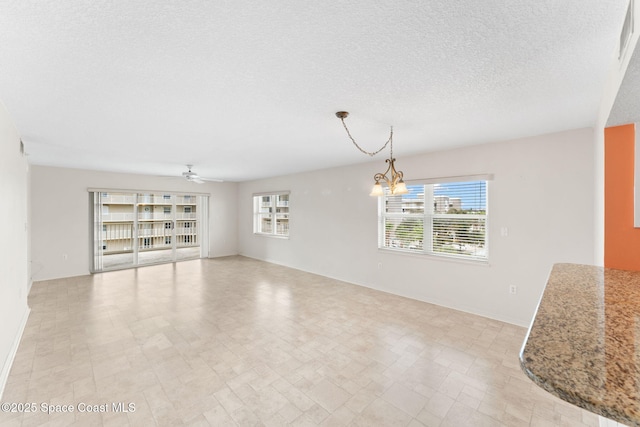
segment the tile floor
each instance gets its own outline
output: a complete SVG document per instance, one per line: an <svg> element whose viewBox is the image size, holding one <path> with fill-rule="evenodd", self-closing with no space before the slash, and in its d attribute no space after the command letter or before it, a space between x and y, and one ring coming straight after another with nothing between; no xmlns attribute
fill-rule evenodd
<svg viewBox="0 0 640 427"><path fill-rule="evenodd" d="M296 270L241 257L199 260L34 283L29 299L31 314L1 401L36 404L36 413L0 413L1 426L75 425L80 426L182 426L234 425L297 426L598 426L597 416L565 403L535 386L519 369L518 353L526 332L524 328L380 292ZM62 412L63 406L46 415L47 405L70 405L74 412Z"/></svg>

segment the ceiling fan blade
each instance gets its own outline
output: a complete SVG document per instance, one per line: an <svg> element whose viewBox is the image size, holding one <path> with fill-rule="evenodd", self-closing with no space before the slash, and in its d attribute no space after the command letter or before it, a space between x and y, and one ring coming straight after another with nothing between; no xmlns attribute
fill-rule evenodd
<svg viewBox="0 0 640 427"><path fill-rule="evenodd" d="M189 181L198 183L201 184L206 182L204 181L217 182L223 182L223 180L214 178L206 178L200 177L197 173L192 171L192 169L193 165L187 165L188 171L186 172L182 172L182 177Z"/></svg>

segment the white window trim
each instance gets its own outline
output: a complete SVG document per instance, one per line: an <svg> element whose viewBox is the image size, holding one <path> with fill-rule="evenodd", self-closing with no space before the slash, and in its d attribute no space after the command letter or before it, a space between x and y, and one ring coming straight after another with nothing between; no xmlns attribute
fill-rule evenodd
<svg viewBox="0 0 640 427"><path fill-rule="evenodd" d="M433 213L424 212L423 231L423 250L419 251L401 248L391 248L384 245L385 238L384 221L385 197L379 197L378 210L378 251L396 254L404 256L408 255L415 257L464 263L476 265L489 265L489 191L490 183L494 178L494 174L479 174L477 175L472 175L440 177L410 180L405 181L408 186L413 185L431 185L441 183L468 182L473 181L486 181L486 214L484 215L485 223L485 240L486 256L482 258L478 258L445 253L432 252L424 249L430 247L432 237L431 228L432 224L431 220L427 221L426 218L433 218ZM429 197L425 193L425 200L434 198L432 191Z"/></svg>
<svg viewBox="0 0 640 427"><path fill-rule="evenodd" d="M277 234L277 221L276 219L277 213L275 209L271 214L272 218L271 218L273 226L271 233L268 233L260 231L259 220L260 216L256 204L256 197L269 196L275 197L285 195L289 196L291 191L270 191L268 192L260 192L252 194L253 214L253 235L279 239L289 239L289 230L287 230L287 234ZM289 211L287 215L291 215Z"/></svg>

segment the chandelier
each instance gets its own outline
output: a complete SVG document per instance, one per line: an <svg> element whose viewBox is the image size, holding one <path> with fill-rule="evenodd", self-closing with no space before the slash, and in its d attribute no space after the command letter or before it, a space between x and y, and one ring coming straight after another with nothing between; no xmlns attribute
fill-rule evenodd
<svg viewBox="0 0 640 427"><path fill-rule="evenodd" d="M342 122L348 136L359 151L370 156L373 156L384 150L389 144L390 148L390 157L386 161L388 167L384 173L376 173L374 176L375 183L369 196L383 196L384 192L382 186L381 181L385 182L389 189L390 193L396 195L407 194L408 190L403 180L403 172L395 169L395 159L393 156L393 127L391 127L389 138L381 148L373 152L369 152L363 149L358 145L348 129L344 120L349 113L344 111L340 111L335 114Z"/></svg>

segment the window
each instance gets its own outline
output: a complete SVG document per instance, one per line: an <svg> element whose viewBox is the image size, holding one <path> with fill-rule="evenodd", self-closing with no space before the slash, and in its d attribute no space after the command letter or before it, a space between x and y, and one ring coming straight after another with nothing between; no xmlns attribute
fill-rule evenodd
<svg viewBox="0 0 640 427"><path fill-rule="evenodd" d="M385 188L385 196L380 198L379 217L379 248L408 252L480 260L487 260L487 180L477 180L476 181L442 182L407 186L409 193L402 195L391 195Z"/></svg>
<svg viewBox="0 0 640 427"><path fill-rule="evenodd" d="M289 192L264 195L256 195L253 197L254 201L254 233L285 237L289 236Z"/></svg>
<svg viewBox="0 0 640 427"><path fill-rule="evenodd" d="M192 207L190 206L185 206L183 211L185 212L183 213L192 213Z"/></svg>

